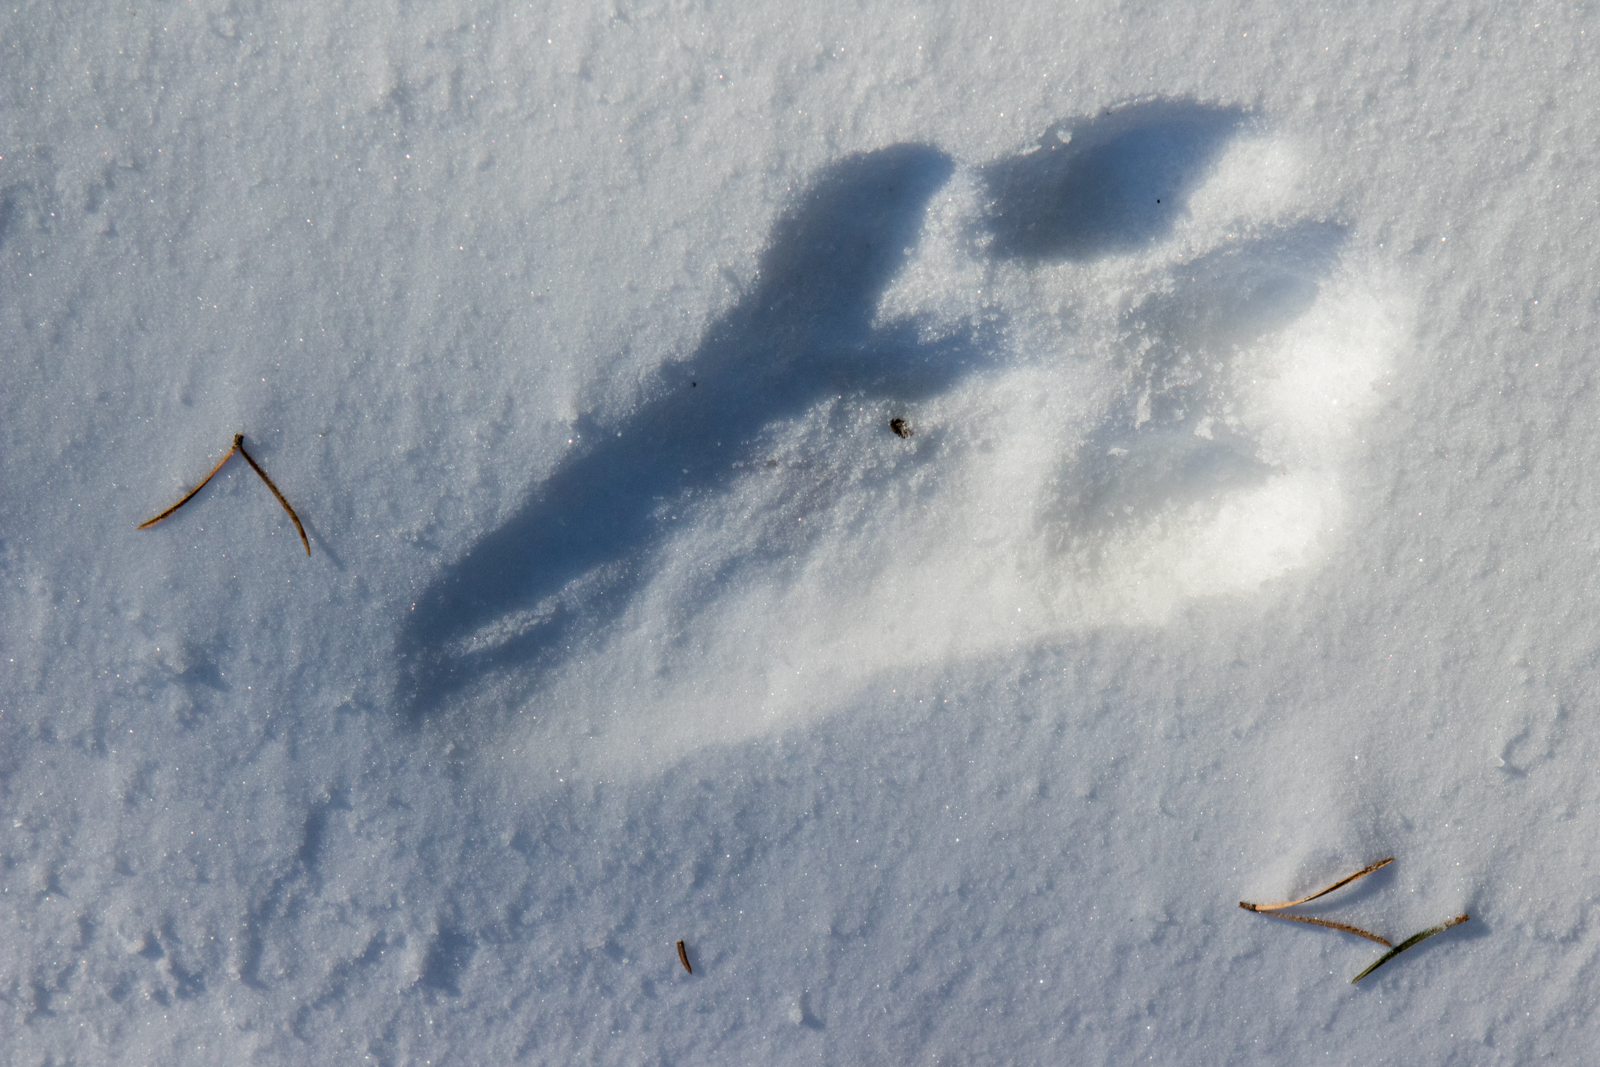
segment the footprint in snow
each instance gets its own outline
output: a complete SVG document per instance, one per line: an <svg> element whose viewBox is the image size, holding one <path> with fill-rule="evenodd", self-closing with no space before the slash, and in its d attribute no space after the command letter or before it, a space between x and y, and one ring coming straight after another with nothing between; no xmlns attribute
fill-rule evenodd
<svg viewBox="0 0 1600 1067"><path fill-rule="evenodd" d="M629 416L610 424L580 418L571 451L519 511L433 580L401 633L402 701L416 721L471 701L520 712L551 757L655 765L702 743L736 741L828 711L897 669L1053 640L1105 625L1159 625L1195 598L1255 596L1272 581L1313 565L1340 528L1340 473L1402 330L1351 253L1347 228L1307 212L1292 144L1270 136L1240 110L1160 100L1056 125L1017 156L968 167L925 145L900 145L848 158L826 170L774 227L746 295L708 327L696 351L662 368ZM890 419L908 419L915 436L891 432Z"/></svg>

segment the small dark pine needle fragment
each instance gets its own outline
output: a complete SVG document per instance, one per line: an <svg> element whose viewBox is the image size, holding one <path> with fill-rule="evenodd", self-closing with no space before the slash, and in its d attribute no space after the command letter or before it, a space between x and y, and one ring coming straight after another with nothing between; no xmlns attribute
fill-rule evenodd
<svg viewBox="0 0 1600 1067"><path fill-rule="evenodd" d="M1469 920L1470 916L1464 913L1441 924L1417 933L1389 951L1352 979L1353 985L1401 953L1430 937Z"/></svg>
<svg viewBox="0 0 1600 1067"><path fill-rule="evenodd" d="M1238 906L1250 911L1268 912L1286 908L1313 901L1365 876L1372 873L1394 861L1394 857L1389 857L1371 865L1345 878L1340 880L1317 892L1300 899L1284 902L1265 904L1257 904L1241 901Z"/></svg>
<svg viewBox="0 0 1600 1067"><path fill-rule="evenodd" d="M235 438L234 448L238 450L250 466L262 479L289 515L302 541L306 554L310 557L309 541L301 523L293 508L264 471L243 447L243 434L238 434Z"/></svg>
<svg viewBox="0 0 1600 1067"><path fill-rule="evenodd" d="M1351 925L1334 921L1282 913L1277 911L1260 911L1241 902L1239 907L1251 910L1268 917L1321 926L1353 934L1388 947L1393 943L1382 937Z"/></svg>
<svg viewBox="0 0 1600 1067"><path fill-rule="evenodd" d="M177 511L196 495L227 462L235 452L241 454L252 469L263 481L289 515L301 539L307 555L310 555L308 538L295 511L264 470L244 449L244 434L236 434L231 448L203 479L179 501L153 518L139 525L138 529L147 529L157 524Z"/></svg>
<svg viewBox="0 0 1600 1067"><path fill-rule="evenodd" d="M914 435L914 430L909 421L902 417L896 417L891 419L889 425L891 430L897 435L902 438L909 439Z"/></svg>
<svg viewBox="0 0 1600 1067"><path fill-rule="evenodd" d="M682 965L687 972L692 975L693 971L687 953L685 941L679 940L676 945L678 957Z"/></svg>

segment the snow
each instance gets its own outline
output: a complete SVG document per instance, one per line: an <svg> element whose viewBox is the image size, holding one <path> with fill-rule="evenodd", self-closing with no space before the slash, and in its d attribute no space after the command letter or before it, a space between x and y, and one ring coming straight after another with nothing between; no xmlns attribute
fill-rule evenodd
<svg viewBox="0 0 1600 1067"><path fill-rule="evenodd" d="M1013 5L389 2L245 5L203 0L98 10L32 3L0 14L0 1045L15 1064L176 1063L1464 1063L1581 1062L1597 1040L1595 629L1595 374L1595 9L1584 5ZM1394 864L1302 911L1402 939L1466 911L1472 916L1351 986L1379 946L1235 907L1303 895L1390 854ZM173 518L136 531L200 479L239 434L306 523L311 559L277 501L238 457Z"/></svg>

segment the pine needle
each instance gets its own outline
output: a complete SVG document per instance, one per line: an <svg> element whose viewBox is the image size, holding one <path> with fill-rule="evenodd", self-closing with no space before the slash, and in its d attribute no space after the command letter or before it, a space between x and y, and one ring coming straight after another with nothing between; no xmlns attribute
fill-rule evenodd
<svg viewBox="0 0 1600 1067"><path fill-rule="evenodd" d="M242 434L236 436L234 445L199 483L175 504L151 519L139 525L138 529L143 530L151 527L173 514L183 506L199 492L223 466L240 447L242 440Z"/></svg>
<svg viewBox="0 0 1600 1067"><path fill-rule="evenodd" d="M1351 982L1355 984L1399 954L1426 939L1451 927L1468 921L1470 916L1464 913L1439 925L1432 927L1414 935L1389 951L1353 978Z"/></svg>
<svg viewBox="0 0 1600 1067"><path fill-rule="evenodd" d="M1320 891L1299 899L1285 902L1266 904L1257 904L1241 901L1238 906L1247 910L1257 912L1270 912L1310 902L1330 893L1379 869L1394 861L1394 857L1388 857L1332 884Z"/></svg>
<svg viewBox="0 0 1600 1067"><path fill-rule="evenodd" d="M1378 935L1351 925L1334 921L1270 911L1259 912L1268 917L1316 925L1354 934L1387 947L1391 946L1391 942ZM1246 906L1241 902L1241 907Z"/></svg>
<svg viewBox="0 0 1600 1067"><path fill-rule="evenodd" d="M307 555L310 556L309 541L301 523L293 508L264 471L243 447L243 434L238 434L235 438L234 446L245 459L250 466L261 478L287 512L301 538Z"/></svg>
<svg viewBox="0 0 1600 1067"><path fill-rule="evenodd" d="M302 524L291 505L263 469L244 448L244 434L235 434L232 447L202 480L179 501L158 515L138 526L142 530L152 527L177 511L196 495L227 462L235 452L241 454L252 469L264 482L290 517L301 539L307 555L310 556L309 541Z"/></svg>

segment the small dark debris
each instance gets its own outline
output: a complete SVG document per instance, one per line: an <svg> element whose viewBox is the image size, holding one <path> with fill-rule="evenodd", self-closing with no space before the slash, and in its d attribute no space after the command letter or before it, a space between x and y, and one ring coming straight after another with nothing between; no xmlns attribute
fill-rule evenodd
<svg viewBox="0 0 1600 1067"><path fill-rule="evenodd" d="M895 417L890 420L889 425L891 431L902 438L909 438L913 436L914 430L909 421L901 417Z"/></svg>

